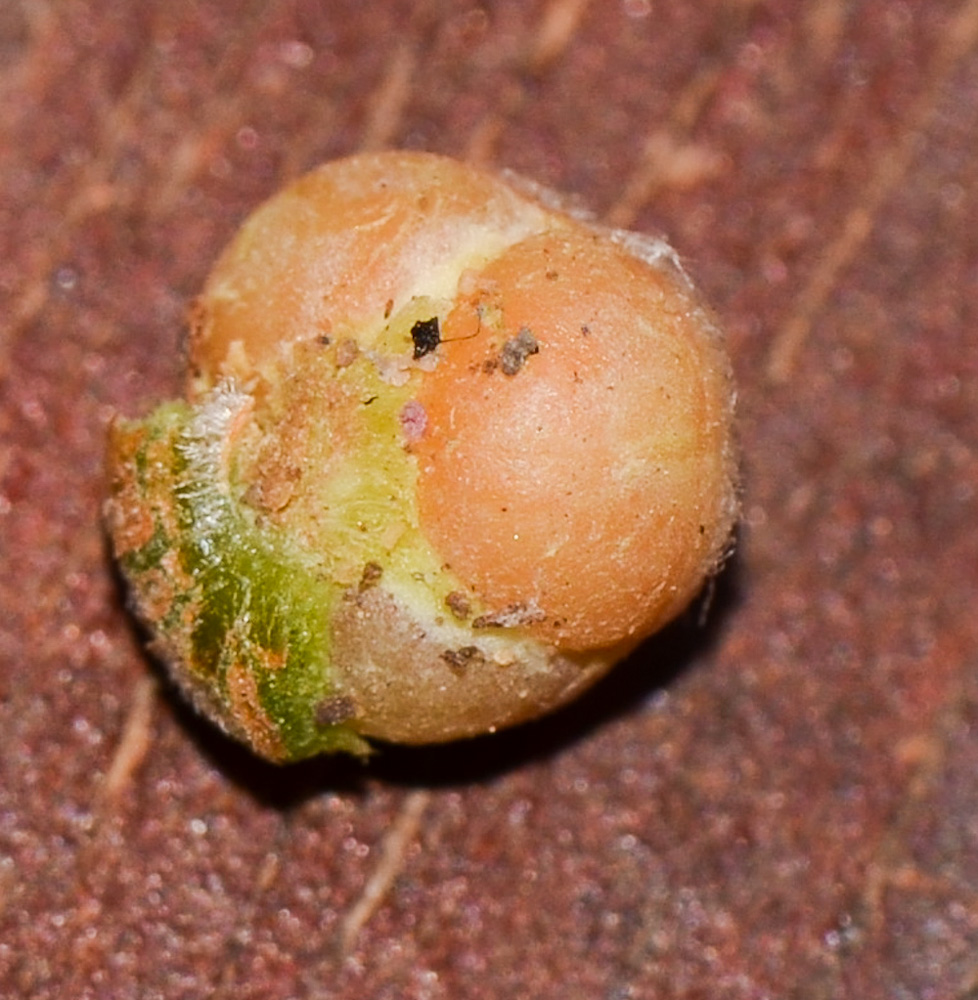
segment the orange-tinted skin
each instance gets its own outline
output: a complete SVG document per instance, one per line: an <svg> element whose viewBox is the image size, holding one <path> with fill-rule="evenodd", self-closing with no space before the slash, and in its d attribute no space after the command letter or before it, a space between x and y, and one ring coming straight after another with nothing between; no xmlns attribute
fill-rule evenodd
<svg viewBox="0 0 978 1000"><path fill-rule="evenodd" d="M279 355L284 345L321 336L355 336L359 327L377 322L412 295L427 294L428 273L489 234L526 231L554 224L547 212L488 174L445 158L413 153L363 155L333 162L298 179L250 216L213 269L200 301L207 306L191 338L192 388L211 384L218 374L248 374L236 369L234 341L244 345L249 366L262 370Z"/></svg>
<svg viewBox="0 0 978 1000"><path fill-rule="evenodd" d="M737 510L730 373L720 337L671 257L655 266L631 254L602 231L555 211L482 171L425 154L397 153L353 157L309 174L257 211L220 260L200 300L206 304L192 337L192 394L208 387L223 373L243 376L268 369L288 345L321 337L353 336L426 290L427 273L450 274L452 306L443 321L436 365L418 378L417 395L428 421L419 439L404 443L417 458L420 525L444 561L484 607L521 610L527 631L566 650L629 647L676 615L721 561ZM526 330L538 348L510 375L499 364L504 344Z"/></svg>
<svg viewBox="0 0 978 1000"><path fill-rule="evenodd" d="M727 529L729 403L726 370L715 341L696 328L706 319L669 274L657 272L606 239L585 229L535 236L509 249L478 276L476 289L457 303L445 326L444 360L417 396L428 414L427 432L417 447L422 522L449 565L493 607L530 602L547 614L534 628L565 648L595 648L647 633L678 612L699 585L703 561L715 557L717 520ZM513 375L504 374L497 361L503 344L528 329L540 347Z"/></svg>

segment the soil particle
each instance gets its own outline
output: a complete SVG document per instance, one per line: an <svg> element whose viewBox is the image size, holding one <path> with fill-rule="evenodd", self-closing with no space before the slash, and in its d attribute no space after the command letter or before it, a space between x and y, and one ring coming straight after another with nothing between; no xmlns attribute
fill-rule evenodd
<svg viewBox="0 0 978 1000"><path fill-rule="evenodd" d="M524 326L517 335L507 340L503 346L500 361L500 368L506 376L513 376L519 372L528 357L539 352L539 343L530 330Z"/></svg>
<svg viewBox="0 0 978 1000"><path fill-rule="evenodd" d="M471 666L479 667L485 664L485 654L476 646L472 645L453 650L445 650L440 656L455 673L461 673Z"/></svg>

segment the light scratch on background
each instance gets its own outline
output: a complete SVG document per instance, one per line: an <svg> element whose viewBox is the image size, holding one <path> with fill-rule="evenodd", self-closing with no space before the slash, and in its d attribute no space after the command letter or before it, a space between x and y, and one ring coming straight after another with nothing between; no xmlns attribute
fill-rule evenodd
<svg viewBox="0 0 978 1000"><path fill-rule="evenodd" d="M357 899L347 912L340 923L338 944L341 957L350 954L362 929L379 907L403 868L408 850L420 827L424 812L430 800L430 793L425 790L416 790L406 797L380 847L380 858Z"/></svg>
<svg viewBox="0 0 978 1000"><path fill-rule="evenodd" d="M978 0L965 0L944 36L927 76L928 83L912 103L899 138L879 155L876 168L865 186L858 191L855 200L857 204L849 211L840 233L829 245L797 298L791 314L773 339L766 367L768 380L782 384L792 376L797 358L809 335L813 325L832 292L843 269L855 258L870 235L883 204L906 175L916 151L916 140L934 114L944 85L961 60L978 42Z"/></svg>

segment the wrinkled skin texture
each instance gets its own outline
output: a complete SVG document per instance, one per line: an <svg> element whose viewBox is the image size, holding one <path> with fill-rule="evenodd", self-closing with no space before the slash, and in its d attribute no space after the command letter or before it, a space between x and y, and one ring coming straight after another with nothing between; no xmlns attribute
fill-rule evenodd
<svg viewBox="0 0 978 1000"><path fill-rule="evenodd" d="M333 749L364 752L364 737L413 743L444 741L502 728L547 712L576 696L644 638L675 616L723 561L737 510L730 369L719 334L668 247L659 241L606 231L552 208L553 198L443 158L410 152L361 156L327 165L294 183L254 213L222 256L193 308L187 402L167 404L142 423L117 422L110 445L111 491L106 520L137 611L155 632L155 648L196 706L265 757L282 762Z"/></svg>

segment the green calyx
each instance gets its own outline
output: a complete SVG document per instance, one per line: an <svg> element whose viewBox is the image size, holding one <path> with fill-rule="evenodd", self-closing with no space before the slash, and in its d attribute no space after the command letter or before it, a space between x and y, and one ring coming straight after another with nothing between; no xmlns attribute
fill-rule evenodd
<svg viewBox="0 0 978 1000"><path fill-rule="evenodd" d="M369 753L359 728L370 731L369 707L356 704L351 677L361 675L363 630L390 628L381 611L362 611L368 590L376 587L401 618L442 628L447 616L458 622L451 600L465 589L427 539L417 507L417 461L411 449L427 418L414 397L437 358L416 355L413 332L440 314L436 302L413 300L380 328L354 337L316 337L290 346L276 363L252 375L246 390L229 380L198 388L194 401L165 403L143 421L118 421L111 434L109 461L114 483L106 507L107 526L138 612L154 633L153 647L198 709L268 760L291 761L326 752ZM473 618L485 612L473 593L466 598L466 614Z"/></svg>
<svg viewBox="0 0 978 1000"><path fill-rule="evenodd" d="M157 634L156 646L180 684L203 711L268 759L287 761L339 750L364 755L368 745L340 718L343 701L331 684L328 617L333 595L329 584L291 547L284 532L272 525L258 523L249 508L236 496L229 476L231 446L236 423L249 412L252 398L222 384L195 406L183 403L165 403L144 421L121 424L114 432L115 487L108 511L109 526L138 609Z"/></svg>

